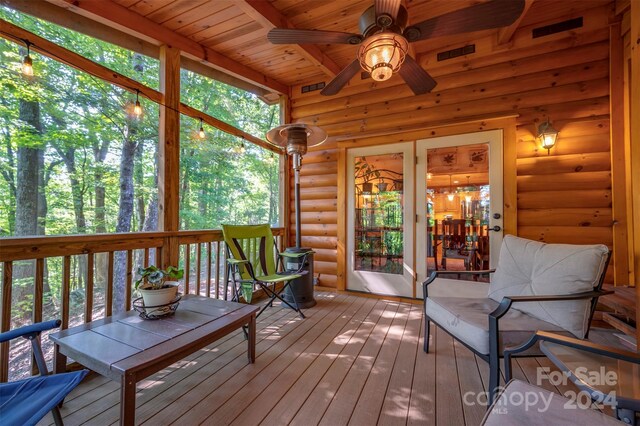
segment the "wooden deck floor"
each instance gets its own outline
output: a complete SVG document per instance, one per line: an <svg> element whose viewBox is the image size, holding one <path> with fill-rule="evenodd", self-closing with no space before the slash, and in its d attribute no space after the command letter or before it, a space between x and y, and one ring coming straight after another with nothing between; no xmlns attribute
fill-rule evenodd
<svg viewBox="0 0 640 426"><path fill-rule="evenodd" d="M423 318L421 305L386 301L349 295L320 292L316 294L317 306L304 312L308 316L304 321L290 310L277 307L268 310L258 319L257 362L251 366L246 360L246 342L241 332L236 332L138 384L136 422L154 425L227 425L346 425L393 425L397 424L478 425L486 411L483 405L462 403L466 399L470 402L487 387L488 365L439 329L432 333L432 354L422 352ZM93 374L68 397L61 411L66 425L102 425L117 424L119 417L119 384ZM516 361L515 377L535 382L537 367L551 365L545 358L526 358ZM49 415L40 423L49 425L53 419Z"/></svg>

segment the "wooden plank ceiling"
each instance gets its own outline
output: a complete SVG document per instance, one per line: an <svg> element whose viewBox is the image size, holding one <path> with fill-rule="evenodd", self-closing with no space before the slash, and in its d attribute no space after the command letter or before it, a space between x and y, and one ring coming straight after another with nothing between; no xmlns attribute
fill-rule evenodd
<svg viewBox="0 0 640 426"><path fill-rule="evenodd" d="M75 12L88 11L101 16L103 21L115 20L119 28L126 27L132 32L146 34L140 29L150 22L224 56L220 68L225 68L225 57L251 71L243 77L248 78L257 74L272 80L271 88L276 92L284 86L293 86L323 81L328 82L341 69L351 62L356 55L357 47L348 45L271 45L266 38L267 33L273 26L306 29L318 29L359 33L358 20L363 11L373 4L372 0L320 1L316 0L102 0L114 2L114 7L124 8L148 20L119 22L108 13L92 10L89 1L65 1L75 6ZM525 15L514 25L525 26L565 16L584 8L584 0L528 0ZM496 43L508 43L514 28L502 30L500 35L499 29L438 38L411 44L412 53L420 60L446 46L461 45L492 33L496 33ZM409 13L409 23L417 22L478 3L478 0L404 0ZM589 6L608 3L610 0L589 0ZM428 69L428 61L424 58L420 63ZM59 5L63 0L48 0ZM101 7L102 11L108 11L109 7Z"/></svg>

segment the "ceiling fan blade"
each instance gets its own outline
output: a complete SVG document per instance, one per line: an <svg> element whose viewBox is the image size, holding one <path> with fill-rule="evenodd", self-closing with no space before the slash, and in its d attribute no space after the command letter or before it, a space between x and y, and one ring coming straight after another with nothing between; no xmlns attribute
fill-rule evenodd
<svg viewBox="0 0 640 426"><path fill-rule="evenodd" d="M337 75L334 79L330 81L328 85L323 88L320 95L329 96L334 95L338 93L351 79L361 69L359 60L357 58L352 62Z"/></svg>
<svg viewBox="0 0 640 426"><path fill-rule="evenodd" d="M412 25L405 30L404 35L410 41L424 40L435 37L482 30L502 27L512 24L521 14L524 9L525 0L493 0L455 11Z"/></svg>
<svg viewBox="0 0 640 426"><path fill-rule="evenodd" d="M401 4L401 0L375 0L375 5L376 17L377 17L383 14L389 15L394 21L397 16L398 11Z"/></svg>
<svg viewBox="0 0 640 426"><path fill-rule="evenodd" d="M268 32L267 37L270 42L274 44L359 44L362 40L362 36L358 34L330 31L315 30L295 29L286 29L274 28Z"/></svg>
<svg viewBox="0 0 640 426"><path fill-rule="evenodd" d="M416 95L424 94L430 92L437 84L435 80L411 57L407 55L399 71L400 76L404 79L407 84Z"/></svg>

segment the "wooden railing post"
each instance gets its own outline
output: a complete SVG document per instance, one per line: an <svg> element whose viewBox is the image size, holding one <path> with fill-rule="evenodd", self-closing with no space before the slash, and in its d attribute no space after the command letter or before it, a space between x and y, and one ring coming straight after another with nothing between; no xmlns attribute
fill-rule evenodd
<svg viewBox="0 0 640 426"><path fill-rule="evenodd" d="M160 106L160 118L158 160L158 189L159 211L159 230L166 231L179 231L179 177L180 135L180 50L169 46L165 45L160 47L160 90L162 94L162 102ZM177 266L179 257L179 248L176 237L170 236L165 238L162 253L162 267L166 268L170 265Z"/></svg>
<svg viewBox="0 0 640 426"><path fill-rule="evenodd" d="M5 261L3 265L2 286L2 294L0 316L0 332L5 332L10 330L11 322L12 279L13 275L13 262L9 261ZM9 375L9 342L0 343L0 382L7 382Z"/></svg>

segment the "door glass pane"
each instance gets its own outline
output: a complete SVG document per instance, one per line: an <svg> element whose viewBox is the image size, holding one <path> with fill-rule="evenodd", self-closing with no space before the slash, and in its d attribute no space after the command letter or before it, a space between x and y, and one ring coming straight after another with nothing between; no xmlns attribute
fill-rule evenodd
<svg viewBox="0 0 640 426"><path fill-rule="evenodd" d="M488 232L490 199L489 194L489 143L452 147L427 149L426 197L427 203L427 256L428 274L433 270L480 270L489 268L489 243Z"/></svg>
<svg viewBox="0 0 640 426"><path fill-rule="evenodd" d="M354 266L355 270L403 275L403 255L404 249L403 232L404 228L403 217L404 210L403 187L403 153L356 157L354 170L355 176L355 261Z"/></svg>

